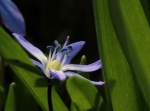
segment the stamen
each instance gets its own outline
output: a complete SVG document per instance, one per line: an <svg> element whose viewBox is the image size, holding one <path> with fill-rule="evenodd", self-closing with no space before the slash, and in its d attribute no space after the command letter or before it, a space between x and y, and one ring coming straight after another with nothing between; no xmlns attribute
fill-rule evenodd
<svg viewBox="0 0 150 111"><path fill-rule="evenodd" d="M54 47L52 46L47 46L47 47L49 50L48 62L52 61L51 60L52 53L54 49Z"/></svg>
<svg viewBox="0 0 150 111"><path fill-rule="evenodd" d="M52 61L56 58L55 57L57 51L57 48L55 48L52 55L51 61Z"/></svg>
<svg viewBox="0 0 150 111"><path fill-rule="evenodd" d="M52 50L49 50L48 62L52 61L51 60L52 52Z"/></svg>
<svg viewBox="0 0 150 111"><path fill-rule="evenodd" d="M70 36L68 35L65 42L63 46L63 48L68 44Z"/></svg>
<svg viewBox="0 0 150 111"><path fill-rule="evenodd" d="M70 46L66 47L61 49L63 50L60 51L65 52L70 52L72 49L72 47Z"/></svg>
<svg viewBox="0 0 150 111"><path fill-rule="evenodd" d="M64 48L60 51L63 53L67 52L68 48Z"/></svg>
<svg viewBox="0 0 150 111"><path fill-rule="evenodd" d="M62 60L61 64L64 65L66 61L68 56L66 55L68 54L65 54Z"/></svg>
<svg viewBox="0 0 150 111"><path fill-rule="evenodd" d="M45 48L47 48L52 51L53 49L54 51L54 47L52 46L48 46Z"/></svg>
<svg viewBox="0 0 150 111"><path fill-rule="evenodd" d="M57 40L54 41L55 47L59 47L60 49L61 46Z"/></svg>
<svg viewBox="0 0 150 111"><path fill-rule="evenodd" d="M69 54L72 50L72 46L68 46L68 52Z"/></svg>

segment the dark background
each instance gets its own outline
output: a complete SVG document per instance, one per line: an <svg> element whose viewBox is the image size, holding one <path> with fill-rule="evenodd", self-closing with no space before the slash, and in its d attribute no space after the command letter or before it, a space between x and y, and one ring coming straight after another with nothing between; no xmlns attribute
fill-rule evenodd
<svg viewBox="0 0 150 111"><path fill-rule="evenodd" d="M93 13L92 6L92 0L14 0L14 1L17 5L23 14L26 23L27 39L43 50L45 51L47 45L51 45L51 43L55 40L59 40L62 44L68 34L70 37L70 42L73 42L82 40L86 41L86 45L84 47L81 52L85 52L79 54L80 57L83 53L84 54L88 57L88 62L92 62L98 59L98 53L95 30Z"/></svg>

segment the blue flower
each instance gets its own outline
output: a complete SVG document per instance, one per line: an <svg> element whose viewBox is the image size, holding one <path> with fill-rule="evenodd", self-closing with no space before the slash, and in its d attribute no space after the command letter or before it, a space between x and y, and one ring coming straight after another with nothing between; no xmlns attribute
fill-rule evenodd
<svg viewBox="0 0 150 111"><path fill-rule="evenodd" d="M91 82L92 84L97 85L102 85L105 83L102 81L92 81L85 78L77 73L78 72L92 72L97 70L101 68L102 66L101 60L97 60L97 61L91 64L86 65L74 64L70 64L71 61L74 57L81 49L85 43L84 41L81 41L70 44L68 44L68 38L69 40L68 36L67 39L63 45L59 44L58 41L54 41L54 46L48 46L49 50L49 53L48 58L41 50L34 46L29 42L22 36L20 34L14 33L13 34L13 35L24 48L38 60L34 60L32 59L33 64L39 67L43 72L47 78L52 79L59 79L60 81L64 81L67 77L76 76L87 80Z"/></svg>
<svg viewBox="0 0 150 111"><path fill-rule="evenodd" d="M34 60L32 59L33 64L39 67L43 72L47 78L52 79L58 79L61 81L65 80L67 77L76 76L85 79L89 81L93 84L98 85L102 85L105 83L102 81L97 81L99 82L89 80L78 74L77 72L92 72L97 70L101 68L102 66L101 60L97 60L97 61L91 64L87 65L74 64L70 64L71 61L74 57L81 49L85 43L84 41L81 41L70 44L68 44L68 37L62 47L56 40L54 43L56 45L52 46L49 46L49 53L48 57L39 49L33 45L24 38L25 34L25 25L23 17L16 5L10 0L0 0L0 15L3 22L3 23L18 41L28 52L34 56L37 60Z"/></svg>

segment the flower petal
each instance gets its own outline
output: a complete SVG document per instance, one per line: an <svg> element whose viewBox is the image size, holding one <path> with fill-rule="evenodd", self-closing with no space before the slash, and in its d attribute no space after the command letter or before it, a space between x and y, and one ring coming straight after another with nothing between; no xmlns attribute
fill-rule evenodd
<svg viewBox="0 0 150 111"><path fill-rule="evenodd" d="M73 48L72 49L68 56L67 60L66 60L65 64L69 64L71 62L72 58L76 56L76 55L82 48L85 43L85 41L81 41L77 42L70 44L63 48L69 47Z"/></svg>
<svg viewBox="0 0 150 111"><path fill-rule="evenodd" d="M62 68L63 71L71 70L72 71L77 71L86 72L90 72L95 71L101 68L102 66L101 60L97 60L97 61L91 64L87 65L82 65L70 64L64 65Z"/></svg>
<svg viewBox="0 0 150 111"><path fill-rule="evenodd" d="M40 61L41 61L43 65L47 62L47 58L46 57L41 50L34 46L30 43L22 36L18 34L14 33L13 34L13 35L18 41L26 50Z"/></svg>
<svg viewBox="0 0 150 111"><path fill-rule="evenodd" d="M62 81L66 79L66 76L64 72L60 71L50 70L50 73L52 77L52 79L60 79L58 80Z"/></svg>
<svg viewBox="0 0 150 111"><path fill-rule="evenodd" d="M11 1L13 0L0 0L0 15L3 22L6 27L13 33L18 33L24 35L25 35L25 26L23 17L16 5Z"/></svg>
<svg viewBox="0 0 150 111"><path fill-rule="evenodd" d="M90 81L92 84L97 85L104 85L106 83L102 81Z"/></svg>
<svg viewBox="0 0 150 111"><path fill-rule="evenodd" d="M106 83L102 81L92 81L76 73L72 72L65 72L65 75L69 77L75 76L83 79L86 80L95 85L104 85Z"/></svg>
<svg viewBox="0 0 150 111"><path fill-rule="evenodd" d="M44 71L44 65L39 62L35 60L31 59L32 63L37 66L43 71Z"/></svg>

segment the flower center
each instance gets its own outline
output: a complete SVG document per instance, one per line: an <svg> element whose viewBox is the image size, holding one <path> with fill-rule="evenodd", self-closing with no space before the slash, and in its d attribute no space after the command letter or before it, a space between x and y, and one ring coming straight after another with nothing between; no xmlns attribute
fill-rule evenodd
<svg viewBox="0 0 150 111"><path fill-rule="evenodd" d="M62 65L58 60L54 60L47 64L48 66L48 68L55 70L60 70L60 69Z"/></svg>

